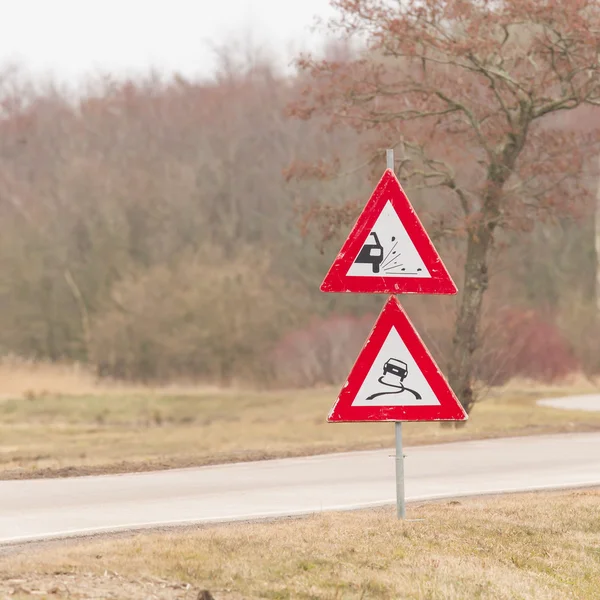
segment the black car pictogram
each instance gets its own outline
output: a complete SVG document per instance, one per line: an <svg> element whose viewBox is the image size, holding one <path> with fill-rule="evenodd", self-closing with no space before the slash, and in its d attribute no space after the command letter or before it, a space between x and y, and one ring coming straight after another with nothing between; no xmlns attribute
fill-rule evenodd
<svg viewBox="0 0 600 600"><path fill-rule="evenodd" d="M381 264L383 260L383 248L375 232L371 232L367 238L367 240L356 258L355 263L367 264L371 264L372 266L373 273L379 273Z"/></svg>
<svg viewBox="0 0 600 600"><path fill-rule="evenodd" d="M392 358L390 358L385 364L383 368L383 374L391 373L399 378L402 383L406 377L408 373L408 368L406 363L402 361Z"/></svg>

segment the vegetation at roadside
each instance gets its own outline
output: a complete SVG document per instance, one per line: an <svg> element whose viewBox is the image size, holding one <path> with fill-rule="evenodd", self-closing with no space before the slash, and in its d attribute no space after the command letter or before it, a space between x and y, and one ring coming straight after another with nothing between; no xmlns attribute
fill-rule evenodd
<svg viewBox="0 0 600 600"><path fill-rule="evenodd" d="M563 600L567 598L594 600L598 597L598 573L600 569L600 521L597 514L600 490L584 490L556 493L530 494L408 505L408 521L398 521L392 508L344 513L321 514L305 518L263 523L222 525L165 533L147 533L95 540L52 542L45 548L30 547L4 558L0 564L0 595L9 594L11 598L48 597L57 598L113 595L131 598L198 598L199 591L208 590L216 600L233 600L261 598L382 599L431 600L470 599L491 600Z"/></svg>
<svg viewBox="0 0 600 600"><path fill-rule="evenodd" d="M77 98L57 86L36 84L14 69L3 69L0 81L0 357L9 354L41 360L82 362L102 376L153 383L183 379L248 387L305 387L341 384L382 306L381 297L319 293L319 283L384 167L383 150L404 135L404 158L397 152L399 177L462 293L475 301L477 315L466 316L460 297L408 298L402 301L444 373L453 376L453 331L459 309L465 323L461 344L476 349L466 372L455 373L456 391L464 397L465 380L497 384L519 375L551 381L579 369L592 373L600 371L595 281L594 212L597 108L582 106L596 97L598 77L593 24L598 15L589 0L534 10L536 3L423 2L423 14L380 12L378 1L333 2L348 28L374 35L370 48L353 49L343 41L326 48L323 63L300 62L314 71L283 75L260 52L243 56L227 48L214 78L202 80L150 76L133 81L92 80ZM343 103L334 129L318 99ZM405 122L417 103L426 114L441 113L424 122ZM299 101L314 117L307 121L287 117ZM333 86L325 76L329 69L344 80ZM408 176L420 172L426 182ZM393 113L399 96L401 114Z"/></svg>
<svg viewBox="0 0 600 600"><path fill-rule="evenodd" d="M316 390L253 392L237 390L202 390L146 392L120 390L73 395L33 393L23 398L0 399L0 478L24 478L138 471L302 455L393 446L393 426L381 423L332 425L325 421L339 389L321 388ZM561 388L524 386L520 389L514 385L491 392L472 414L467 427L457 429L440 427L437 423L405 424L405 444L414 445L492 437L595 430L600 429L600 413L559 410L535 405L539 398L591 391L591 386L581 385Z"/></svg>

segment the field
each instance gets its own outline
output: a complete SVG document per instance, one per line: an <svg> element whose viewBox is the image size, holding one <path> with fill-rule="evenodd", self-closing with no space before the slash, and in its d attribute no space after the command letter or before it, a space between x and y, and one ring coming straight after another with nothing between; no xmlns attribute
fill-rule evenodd
<svg viewBox="0 0 600 600"><path fill-rule="evenodd" d="M208 599L198 593L208 589L216 600L267 598L333 599L522 600L596 600L600 589L600 520L598 516L600 489L554 493L531 494L409 505L407 522L397 522L393 508L317 515L304 518L249 524L224 525L146 534L130 534L87 540L53 542L7 550L0 563L0 597L15 598L46 597L59 598L100 597Z"/></svg>
<svg viewBox="0 0 600 600"><path fill-rule="evenodd" d="M326 417L339 390L335 388L301 391L265 392L188 387L153 389L98 386L88 374L77 370L13 365L0 370L0 478L59 476L147 470L320 453L345 450L378 448L394 445L392 424L327 424ZM490 391L485 400L476 406L467 425L459 429L443 428L437 424L406 424L405 441L411 445L477 438L600 429L600 414L564 411L535 406L536 400L543 397L596 391L590 383L578 381L563 387L543 387L521 383Z"/></svg>

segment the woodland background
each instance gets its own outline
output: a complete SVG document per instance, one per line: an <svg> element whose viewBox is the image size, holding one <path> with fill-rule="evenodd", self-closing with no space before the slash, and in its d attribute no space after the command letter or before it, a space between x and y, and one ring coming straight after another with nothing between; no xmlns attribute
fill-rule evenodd
<svg viewBox="0 0 600 600"><path fill-rule="evenodd" d="M345 378L386 299L382 296L322 294L318 286L385 167L385 146L372 159L373 138L342 127L331 129L317 118L305 122L291 117L289 108L305 85L304 75L283 75L267 57L238 57L224 51L218 74L210 81L166 79L150 74L142 81L95 80L78 98L52 84L34 84L16 69L6 68L0 78L0 353L42 360L87 363L101 376L148 382L188 380L257 386L301 387L340 383ZM591 156L580 184L591 192L571 199L560 216L523 221L522 226L500 233L494 251L475 371L480 381L494 386L518 375L551 381L578 370L592 376L600 371L600 328L597 317L595 231L596 159ZM403 297L401 301L443 371L449 350L457 304L456 297ZM407 189L407 193L460 290L465 240L445 235L435 216L445 209L439 191ZM326 155L338 155L344 176L300 179L290 175ZM590 114L575 110L560 125L576 133L588 128ZM347 223L333 223L324 207L350 206Z"/></svg>

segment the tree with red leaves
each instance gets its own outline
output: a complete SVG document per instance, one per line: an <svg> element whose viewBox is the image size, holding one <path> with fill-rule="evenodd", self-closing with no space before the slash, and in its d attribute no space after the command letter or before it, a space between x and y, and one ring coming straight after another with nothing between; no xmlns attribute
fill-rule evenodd
<svg viewBox="0 0 600 600"><path fill-rule="evenodd" d="M368 45L361 57L350 60L320 60L302 56L298 65L311 75L310 84L290 112L304 119L319 114L331 118L331 125L351 126L377 142L371 149L378 157L386 147L402 148L395 168L399 177L410 186L436 188L440 199L437 227L445 233L463 234L466 248L462 293L457 314L449 372L450 383L469 412L476 399L473 387L473 354L477 347L482 303L488 284L488 264L497 234L503 229L529 230L535 220L571 212L586 191L579 182L583 166L599 138L592 124L600 104L600 4L593 0L335 0L331 1L338 14L329 26L347 40L358 37ZM570 111L583 111L587 105L591 119L589 133L571 130L565 117Z"/></svg>

